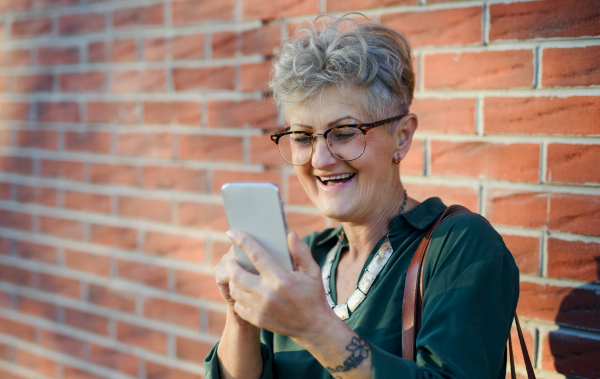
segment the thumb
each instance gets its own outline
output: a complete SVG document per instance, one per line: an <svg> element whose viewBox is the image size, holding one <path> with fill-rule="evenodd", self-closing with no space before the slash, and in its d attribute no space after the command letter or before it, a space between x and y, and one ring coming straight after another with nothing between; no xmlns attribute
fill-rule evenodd
<svg viewBox="0 0 600 379"><path fill-rule="evenodd" d="M293 261L296 266L298 271L305 272L309 274L319 273L320 271L319 267L313 258L310 249L306 243L300 239L296 233L293 231L288 233L287 238L288 247Z"/></svg>

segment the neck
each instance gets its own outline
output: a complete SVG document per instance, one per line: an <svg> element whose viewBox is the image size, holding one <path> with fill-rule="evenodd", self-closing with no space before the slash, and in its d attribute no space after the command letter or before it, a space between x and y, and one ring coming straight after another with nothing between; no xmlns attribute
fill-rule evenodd
<svg viewBox="0 0 600 379"><path fill-rule="evenodd" d="M365 222L361 223L345 222L342 223L345 234L349 244L349 256L357 258L366 258L370 253L380 239L389 232L391 220L398 214L404 201L404 189L401 185L401 190L394 194L391 199L387 198L385 203L385 207L380 208L379 211L372 212L373 217ZM408 210L408 203L404 210Z"/></svg>

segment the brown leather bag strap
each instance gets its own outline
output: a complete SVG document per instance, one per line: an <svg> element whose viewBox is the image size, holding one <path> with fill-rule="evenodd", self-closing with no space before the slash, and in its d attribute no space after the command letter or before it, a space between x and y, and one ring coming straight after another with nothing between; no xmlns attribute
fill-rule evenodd
<svg viewBox="0 0 600 379"><path fill-rule="evenodd" d="M433 223L424 236L414 254L409 266L406 277L403 301L402 320L403 331L402 336L402 354L404 358L414 361L416 357L415 344L416 336L420 328L420 314L422 306L422 278L423 264L429 245L433 233L439 224L445 219L455 214L469 212L468 209L459 205L454 205L447 208Z"/></svg>
<svg viewBox="0 0 600 379"><path fill-rule="evenodd" d="M455 214L469 212L468 209L459 205L454 205L447 208L434 222L421 241L409 265L405 283L405 287L403 300L402 321L403 330L402 339L402 354L403 358L416 361L416 336L420 328L423 292L422 279L424 262L429 246L432 235L439 224L445 219ZM527 372L528 379L536 379L535 374L531 363L517 315L515 313L515 321L522 351ZM511 372L511 378L516 379L516 375L511 337L509 333L509 340L508 338Z"/></svg>

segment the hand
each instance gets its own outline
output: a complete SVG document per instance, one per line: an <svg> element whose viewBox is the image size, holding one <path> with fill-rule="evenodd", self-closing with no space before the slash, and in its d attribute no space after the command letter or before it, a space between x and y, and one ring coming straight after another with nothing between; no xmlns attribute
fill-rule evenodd
<svg viewBox="0 0 600 379"><path fill-rule="evenodd" d="M229 231L228 235L230 239L244 250L261 275L256 275L246 271L235 262L227 262L226 269L229 280L229 294L233 302L234 310L241 318L258 327L299 340L305 339L319 333L319 327L326 327L331 317L337 318L327 303L319 267L312 257L309 247L293 232L288 234L287 241L292 258L297 267L296 271L289 272L282 268L255 240L245 233Z"/></svg>

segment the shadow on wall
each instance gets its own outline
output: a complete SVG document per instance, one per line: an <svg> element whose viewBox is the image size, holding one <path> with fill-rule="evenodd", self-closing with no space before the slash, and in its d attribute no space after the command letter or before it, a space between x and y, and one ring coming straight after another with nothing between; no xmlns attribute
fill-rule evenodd
<svg viewBox="0 0 600 379"><path fill-rule="evenodd" d="M598 296L596 292L600 292L598 287L593 288L588 285L584 285L576 288L567 295L562 302L555 322L560 326L568 326L577 325L580 331L560 327L556 330L549 333L545 345L548 344L550 356L544 354L543 363L544 368L554 369L559 373L566 375L570 377L596 379L600 378L600 340L586 335L586 329L600 332L600 305L597 301ZM600 256L594 257L597 270L596 279L592 284L600 284ZM547 346L543 346L544 351L548 351Z"/></svg>

